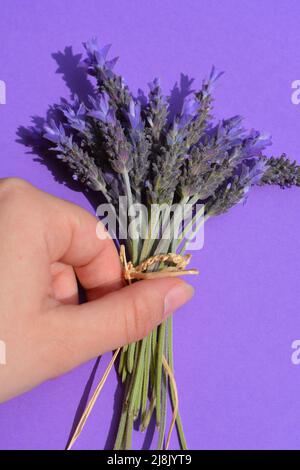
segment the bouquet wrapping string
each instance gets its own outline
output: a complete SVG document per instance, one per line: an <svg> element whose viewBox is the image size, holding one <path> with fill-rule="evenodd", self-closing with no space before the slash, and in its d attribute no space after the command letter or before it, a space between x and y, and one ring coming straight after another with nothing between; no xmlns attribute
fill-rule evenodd
<svg viewBox="0 0 300 470"><path fill-rule="evenodd" d="M239 115L215 123L212 116L212 90L220 75L213 69L198 91L189 93L175 112L170 97L164 97L157 79L150 83L148 96L139 90L136 97L131 93L122 77L113 72L117 60L108 58L109 46L99 47L97 39L85 43L86 57L83 63L87 76L93 77L93 92L86 104L75 97L70 101L64 100L53 108L53 118L45 125L44 136L52 152L70 168L73 178L91 191L100 192L114 211L118 227L125 236L117 236L125 243L129 264L121 253L127 279L131 282L147 277L183 273L189 258L184 256L192 238L211 217L224 213L237 204L245 201L249 191L254 185L275 184L284 187L300 184L300 168L284 156L268 158L262 152L271 142L270 137L252 129L248 131L242 125L242 119ZM175 419L181 448L186 450L187 446L179 411L173 360L173 327L171 317L141 341L129 344L116 352L79 425L71 443L77 438L114 361L119 353L118 373L124 386L123 405L114 449L131 449L134 422L139 422L140 430L145 430L154 415L158 431L158 449L163 449L169 444L170 430L166 441L166 421L168 393L173 405L173 417L171 425ZM121 208L119 196L125 197L129 207ZM144 207L137 215L130 209L137 205ZM160 209L153 215L153 206ZM129 231L123 232L128 223ZM174 208L170 216L170 207Z"/></svg>

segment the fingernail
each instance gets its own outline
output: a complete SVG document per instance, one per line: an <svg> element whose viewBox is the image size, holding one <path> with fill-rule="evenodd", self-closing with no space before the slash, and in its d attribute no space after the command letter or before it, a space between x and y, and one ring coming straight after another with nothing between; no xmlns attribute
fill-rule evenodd
<svg viewBox="0 0 300 470"><path fill-rule="evenodd" d="M194 288L190 285L184 282L172 288L167 294L165 298L164 309L164 318L170 315L177 309L187 302L187 301L191 299L194 293Z"/></svg>

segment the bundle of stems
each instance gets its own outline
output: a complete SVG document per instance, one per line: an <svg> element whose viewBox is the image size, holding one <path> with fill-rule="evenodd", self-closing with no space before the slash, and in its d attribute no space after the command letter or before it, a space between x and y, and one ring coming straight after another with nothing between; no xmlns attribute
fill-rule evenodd
<svg viewBox="0 0 300 470"><path fill-rule="evenodd" d="M141 431L145 431L154 415L159 434L157 449L163 449L169 446L171 434L166 438L167 396L169 392L174 411L176 407L175 396L176 392L173 383L169 383L167 366L174 375L173 352L173 320L171 316L142 340L123 347L120 355L118 371L125 388L121 417L114 448L118 450L131 448L134 422L139 420L139 427ZM135 248L136 240L128 240L127 247L129 253L137 253L135 260L137 264L153 256L163 253L176 252L181 244L183 246L179 253L184 254L185 248L182 244L184 237L184 232L179 239L162 239L157 243L157 233L153 233L154 238L147 238L142 242L140 252ZM176 423L179 441L182 449L188 449L179 411L176 409L174 417ZM165 268L162 262L153 267L157 271ZM198 213L191 221L191 226L199 215ZM167 226L166 230L171 229Z"/></svg>
<svg viewBox="0 0 300 470"><path fill-rule="evenodd" d="M127 257L135 267L152 256L169 253L184 253L189 247L189 233L196 233L209 218L225 213L237 204L245 202L250 189L257 185L275 184L283 187L300 186L300 167L285 156L268 158L263 154L264 148L272 143L270 137L258 131L244 129L240 115L214 122L212 114L213 89L219 76L213 67L209 77L203 81L199 91L190 90L176 110L171 96L163 95L158 79L151 81L148 94L140 90L135 97L120 76L113 72L117 59L108 59L109 46L99 47L97 40L93 39L84 44L86 57L82 64L92 93L87 102L73 96L52 107L49 119L43 129L44 151L50 151L71 170L72 177L86 189L100 193L113 208L118 210L118 223L122 230L124 220L130 222L131 230L126 239ZM172 317L140 341L127 345L120 352L118 371L124 386L124 398L119 427L114 449L131 449L134 422L138 420L141 430L145 430L154 415L159 432L158 449L169 446L170 435L166 436L166 418L169 392L174 411L179 439L182 450L187 447L179 412L174 378ZM176 207L170 219L161 210L156 218L151 211L153 205L172 207L175 203ZM138 220L132 216L130 209L136 202L147 207ZM169 270L169 262L163 261L150 266L151 271ZM120 212L119 196L127 197L128 207L124 213ZM182 208L187 206L190 217L189 224L183 224Z"/></svg>

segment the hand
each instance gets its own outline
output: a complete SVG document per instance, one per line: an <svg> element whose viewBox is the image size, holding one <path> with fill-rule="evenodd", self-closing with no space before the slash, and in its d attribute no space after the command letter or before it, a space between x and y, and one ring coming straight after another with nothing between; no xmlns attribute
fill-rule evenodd
<svg viewBox="0 0 300 470"><path fill-rule="evenodd" d="M42 192L22 180L13 178L0 180L0 342L6 349L6 365L0 363L0 402L26 391L46 380L55 377L96 356L142 338L192 296L193 289L182 280L173 278L140 281L130 286L123 287L120 263L117 251L111 239L101 240L96 236L97 219L80 207ZM78 305L78 291L76 277L85 290L88 302Z"/></svg>

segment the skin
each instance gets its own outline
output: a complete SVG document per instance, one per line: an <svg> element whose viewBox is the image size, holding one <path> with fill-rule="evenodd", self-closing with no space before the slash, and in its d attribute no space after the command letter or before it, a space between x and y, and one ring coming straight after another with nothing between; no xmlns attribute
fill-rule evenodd
<svg viewBox="0 0 300 470"><path fill-rule="evenodd" d="M0 339L6 345L6 364L0 364L0 403L37 386L42 382L56 377L92 358L142 338L169 315L191 298L194 289L181 279L173 278L140 281L130 286L124 286L118 253L111 238L100 240L96 235L97 219L80 207L42 192L23 180L15 178L0 179ZM86 292L88 302L78 305L78 287L76 277Z"/></svg>

